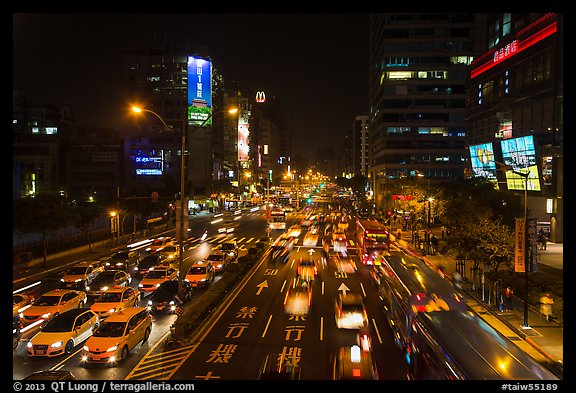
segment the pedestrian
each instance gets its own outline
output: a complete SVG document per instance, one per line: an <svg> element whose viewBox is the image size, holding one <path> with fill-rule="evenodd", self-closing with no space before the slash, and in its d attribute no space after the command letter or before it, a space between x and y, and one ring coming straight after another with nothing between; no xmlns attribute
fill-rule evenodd
<svg viewBox="0 0 576 393"><path fill-rule="evenodd" d="M443 238L445 237L445 233L446 229L445 226L442 226L441 229L441 237Z"/></svg>
<svg viewBox="0 0 576 393"><path fill-rule="evenodd" d="M541 249L543 250L546 250L547 243L547 239L546 232L545 233L544 229L540 229L540 230L538 234L538 243L542 244L541 245Z"/></svg>
<svg viewBox="0 0 576 393"><path fill-rule="evenodd" d="M552 314L552 306L554 302L551 296L548 292L545 292L540 298L540 311L545 317L547 322Z"/></svg>
<svg viewBox="0 0 576 393"><path fill-rule="evenodd" d="M514 293L513 289L509 286L508 286L505 291L505 308L504 306L505 311L511 311L512 309L512 301Z"/></svg>
<svg viewBox="0 0 576 393"><path fill-rule="evenodd" d="M397 235L397 239L401 239L402 233L402 229L399 227L398 226L396 237Z"/></svg>
<svg viewBox="0 0 576 393"><path fill-rule="evenodd" d="M456 288L461 289L462 289L463 278L461 274L457 271L454 271L453 274L453 283Z"/></svg>

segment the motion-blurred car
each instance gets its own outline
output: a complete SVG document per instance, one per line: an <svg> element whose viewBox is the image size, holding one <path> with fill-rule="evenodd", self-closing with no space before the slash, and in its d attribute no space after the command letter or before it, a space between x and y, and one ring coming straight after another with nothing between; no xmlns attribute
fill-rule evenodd
<svg viewBox="0 0 576 393"><path fill-rule="evenodd" d="M318 239L318 235L310 232L307 232L303 240L303 246L311 247L315 247L317 245Z"/></svg>
<svg viewBox="0 0 576 393"><path fill-rule="evenodd" d="M287 235L292 237L296 237L296 238L300 236L302 229L301 225L297 224L295 224L291 226L287 232Z"/></svg>
<svg viewBox="0 0 576 393"><path fill-rule="evenodd" d="M146 251L152 253L165 246L168 244L176 242L174 237L164 236L155 238L152 242L147 248L146 246Z"/></svg>
<svg viewBox="0 0 576 393"><path fill-rule="evenodd" d="M299 316L308 314L310 308L312 297L312 287L305 281L301 282L297 282L296 285L291 285L288 289L284 301L284 310L286 314L293 315L299 315Z"/></svg>
<svg viewBox="0 0 576 393"><path fill-rule="evenodd" d="M270 353L265 355L259 373L258 380L299 380L301 372L300 365L300 358L295 356L290 356L286 354L278 353Z"/></svg>
<svg viewBox="0 0 576 393"><path fill-rule="evenodd" d="M238 256L239 250L237 243L235 240L229 240L224 242L223 242L220 247L220 248L224 253L228 253L230 260L232 261L236 260Z"/></svg>
<svg viewBox="0 0 576 393"><path fill-rule="evenodd" d="M221 272L230 261L231 261L229 255L225 253L220 250L216 250L210 254L206 259L208 261L212 262L213 265L216 273Z"/></svg>
<svg viewBox="0 0 576 393"><path fill-rule="evenodd" d="M368 323L367 315L363 301L362 296L356 293L346 293L348 294L339 293L339 294L335 301L335 314L336 324L339 329L360 329L366 326Z"/></svg>
<svg viewBox="0 0 576 393"><path fill-rule="evenodd" d="M155 291L163 282L174 279L178 277L178 270L175 269L169 266L157 266L152 269L148 273L139 283L138 287L140 291L149 293Z"/></svg>
<svg viewBox="0 0 576 393"><path fill-rule="evenodd" d="M357 267L355 262L352 257L348 255L344 255L340 253L336 253L331 257L337 271L339 272L343 272L347 274L352 274L357 271Z"/></svg>
<svg viewBox="0 0 576 393"><path fill-rule="evenodd" d="M17 294L13 294L13 317L17 317L22 311L30 305L31 305L34 300L34 296L21 293L15 293Z"/></svg>
<svg viewBox="0 0 576 393"><path fill-rule="evenodd" d="M318 274L318 265L316 260L312 258L300 258L300 259L297 265L297 277L302 280L309 281L313 281Z"/></svg>
<svg viewBox="0 0 576 393"><path fill-rule="evenodd" d="M334 251L342 253L346 253L347 251L347 239L345 233L339 229L333 232L333 247Z"/></svg>
<svg viewBox="0 0 576 393"><path fill-rule="evenodd" d="M149 270L157 266L168 266L169 262L166 258L166 256L161 254L151 254L142 258L134 268L133 271L135 274L142 278L148 274Z"/></svg>
<svg viewBox="0 0 576 393"><path fill-rule="evenodd" d="M20 319L24 327L36 322L43 322L48 321L58 315L75 308L82 308L86 303L87 296L85 292L69 289L56 289L47 292L38 297L29 307L20 314Z"/></svg>
<svg viewBox="0 0 576 393"><path fill-rule="evenodd" d="M158 254L164 257L165 257L167 263L169 264L173 264L177 262L179 258L180 253L179 252L179 246L176 244L171 243L163 247L158 249L154 254Z"/></svg>
<svg viewBox="0 0 576 393"><path fill-rule="evenodd" d="M100 273L104 271L104 266L100 263L81 262L66 270L61 280L61 287L66 288L84 290L86 286L90 284Z"/></svg>
<svg viewBox="0 0 576 393"><path fill-rule="evenodd" d="M347 230L349 225L348 221L346 217L342 216L338 222L337 225L338 229L345 231Z"/></svg>
<svg viewBox="0 0 576 393"><path fill-rule="evenodd" d="M93 331L99 324L99 319L97 315L89 309L81 308L76 308L63 313L53 318L43 327L41 331L34 335L26 344L28 357L53 357L71 353L78 344L85 341L91 336Z"/></svg>
<svg viewBox="0 0 576 393"><path fill-rule="evenodd" d="M214 268L212 262L206 261L197 261L190 267L186 274L185 279L187 281L194 287L207 287L213 282L215 277L215 273Z"/></svg>
<svg viewBox="0 0 576 393"><path fill-rule="evenodd" d="M104 363L112 365L127 358L130 352L136 345L147 341L150 335L152 328L152 317L147 308L139 307L129 307L114 313L100 324L83 346L81 359L83 363Z"/></svg>
<svg viewBox="0 0 576 393"><path fill-rule="evenodd" d="M117 286L124 287L128 286L131 282L132 278L130 274L123 270L106 270L100 274L94 279L90 285L86 286L86 291L89 297L93 298L99 296L104 292L109 289Z"/></svg>
<svg viewBox="0 0 576 393"><path fill-rule="evenodd" d="M140 300L140 291L129 286L116 286L108 289L95 299L94 303L90 307L91 310L103 319L120 310L129 307L137 307Z"/></svg>
<svg viewBox="0 0 576 393"><path fill-rule="evenodd" d="M147 307L150 311L159 312L175 312L176 308L188 302L191 298L193 289L191 284L187 281L183 280L181 291L178 290L178 279L174 279L162 283L154 293L150 297L147 303Z"/></svg>
<svg viewBox="0 0 576 393"><path fill-rule="evenodd" d="M333 380L377 380L378 376L377 371L372 358L371 351L363 350L359 345L353 344L355 345L340 348L333 358Z"/></svg>
<svg viewBox="0 0 576 393"><path fill-rule="evenodd" d="M281 263L285 264L289 261L290 253L289 249L285 248L281 248L279 249L275 249L271 250L270 255L270 261L274 263Z"/></svg>

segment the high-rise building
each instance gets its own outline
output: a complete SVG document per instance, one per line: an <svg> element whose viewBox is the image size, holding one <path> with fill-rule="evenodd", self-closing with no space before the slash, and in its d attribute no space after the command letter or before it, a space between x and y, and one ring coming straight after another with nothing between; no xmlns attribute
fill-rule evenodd
<svg viewBox="0 0 576 393"><path fill-rule="evenodd" d="M355 116L352 129L351 147L352 165L352 173L354 176L361 175L366 177L368 174L368 152L369 144L368 146L369 128L369 116L366 114Z"/></svg>
<svg viewBox="0 0 576 393"><path fill-rule="evenodd" d="M492 13L487 15L485 52L471 63L468 90L468 145L470 152L471 173L476 176L483 176L492 179L497 187L510 190L522 197L526 186L529 216L537 219L538 226L550 230L552 242L563 242L563 22L562 14L546 13Z"/></svg>
<svg viewBox="0 0 576 393"><path fill-rule="evenodd" d="M375 194L376 208L382 211L392 203L389 193L397 179L419 175L424 177L429 184L436 184L463 177L466 157L465 139L466 135L465 111L466 107L466 85L468 77L468 67L476 55L481 53L483 41L479 35L485 14L447 13L388 13L370 15L369 94L370 135L369 140L369 173Z"/></svg>
<svg viewBox="0 0 576 393"><path fill-rule="evenodd" d="M194 56L210 66L202 69L198 65L190 72L191 55L184 50L158 49L133 49L124 52L124 63L126 96L131 98L133 104L137 104L156 114L146 113L134 119L134 127L127 132L125 138L125 194L144 196L156 191L163 197L173 197L180 192L180 173L182 154L186 154L185 167L185 194L199 198L210 197L210 185L224 169L223 122L224 111L223 90L223 79L207 55ZM189 90L191 86L199 96L191 99ZM182 147L182 133L184 129L186 133L184 153Z"/></svg>

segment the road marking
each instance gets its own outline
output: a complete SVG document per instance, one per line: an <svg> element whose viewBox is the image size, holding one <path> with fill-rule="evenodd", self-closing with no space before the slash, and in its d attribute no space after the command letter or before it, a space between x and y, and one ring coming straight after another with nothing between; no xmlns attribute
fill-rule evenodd
<svg viewBox="0 0 576 393"><path fill-rule="evenodd" d="M260 294L263 289L268 287L268 285L267 280L264 280L263 282L257 285L258 289L258 292L257 290L256 295L260 295Z"/></svg>
<svg viewBox="0 0 576 393"><path fill-rule="evenodd" d="M362 283L360 283L361 289L364 297L367 297L365 290Z"/></svg>
<svg viewBox="0 0 576 393"><path fill-rule="evenodd" d="M372 322L380 343L381 345L383 342L378 329L375 321L373 317L372 320Z"/></svg>
<svg viewBox="0 0 576 393"><path fill-rule="evenodd" d="M135 379L140 380L149 379L168 380L175 372L187 359L195 350L198 346L198 343L166 351L153 354L155 349L170 332L168 331L148 352L124 379L129 380Z"/></svg>
<svg viewBox="0 0 576 393"><path fill-rule="evenodd" d="M320 320L320 341L323 341L323 317L321 317Z"/></svg>
<svg viewBox="0 0 576 393"><path fill-rule="evenodd" d="M266 325L262 335L261 337L264 338L266 334L268 327L271 321L273 315L270 315L269 317Z"/></svg>
<svg viewBox="0 0 576 393"><path fill-rule="evenodd" d="M254 238L253 237L251 238L247 241L246 240L246 244L250 243Z"/></svg>

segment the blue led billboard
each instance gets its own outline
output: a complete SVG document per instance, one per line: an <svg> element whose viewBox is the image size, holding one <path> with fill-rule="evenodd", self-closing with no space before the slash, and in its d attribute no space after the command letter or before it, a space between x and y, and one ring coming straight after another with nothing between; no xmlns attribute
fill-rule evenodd
<svg viewBox="0 0 576 393"><path fill-rule="evenodd" d="M211 125L212 102L212 70L211 61L199 57L189 56L187 65L188 83L188 93L187 97L188 113L188 124L198 126L203 124L207 126Z"/></svg>

